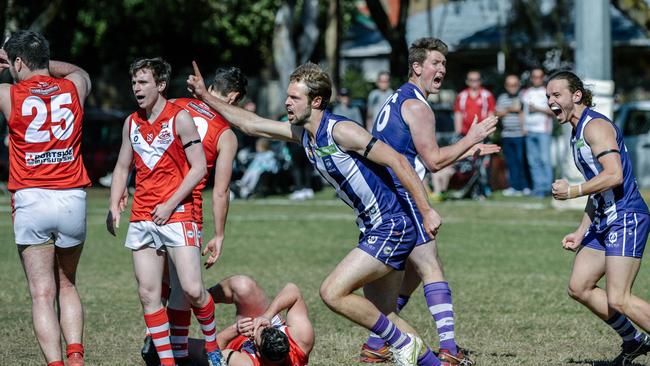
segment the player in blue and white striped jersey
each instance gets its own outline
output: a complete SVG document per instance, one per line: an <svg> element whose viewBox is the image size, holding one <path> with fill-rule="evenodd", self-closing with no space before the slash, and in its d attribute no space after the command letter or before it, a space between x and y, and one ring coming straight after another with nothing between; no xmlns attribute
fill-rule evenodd
<svg viewBox="0 0 650 366"><path fill-rule="evenodd" d="M573 186L563 179L555 181L552 186L554 199L563 200L584 196L590 196L578 229L562 238L562 246L568 250L577 251L569 284L569 295L584 305L616 331L623 340L621 353L613 362L617 365L628 365L635 358L650 351L650 337L638 331L630 321L634 322L646 332L650 331L650 304L632 294L631 289L639 269L648 234L650 219L648 208L640 195L621 131L605 116L592 110L592 94L574 73L561 70L550 77L546 89L548 104L561 124L570 123L573 128L571 143L575 163L585 179L585 183ZM603 276L607 277L605 291L597 286L598 282Z"/></svg>
<svg viewBox="0 0 650 366"><path fill-rule="evenodd" d="M268 120L240 108L225 104L207 93L198 69L195 64L195 74L188 77L188 86L193 93L219 112L233 125L247 134L301 143L310 161L321 175L336 189L339 197L354 209L361 232L358 246L347 255L326 278L320 289L321 297L328 307L352 321L380 335L393 349L393 355L398 365L441 365L440 361L417 336L401 332L392 320L397 321L402 330L413 331L408 324L396 316L389 320L371 301L353 292L366 283L373 281L385 284L386 289L399 278L407 260L417 241L416 228L397 195L397 188L387 168L391 169L405 188L412 194L413 201L422 214L425 233L433 238L441 222L439 215L428 205L423 185L406 158L372 136L358 124L343 117L331 114L326 108L331 96L331 79L316 64L308 63L297 68L291 75L285 102L289 123ZM396 293L392 301L396 302Z"/></svg>
<svg viewBox="0 0 650 366"><path fill-rule="evenodd" d="M447 47L445 43L438 39L428 37L416 40L409 48L409 80L386 100L375 120L372 134L406 157L422 179L427 171L435 172L465 157L470 156L479 148L482 155L498 152L499 148L495 145L481 143L496 129L497 117L491 117L479 122L474 122L466 136L454 144L443 147L437 146L435 130L435 116L427 100L428 95L439 93L446 71L446 59ZM418 241L409 259L404 280L399 291L398 313L422 280L426 303L435 321L440 341L440 359L471 365L472 361L459 351L455 339L454 315L450 288L444 276L441 262L437 255L437 242L421 229L421 216L409 193L401 187L398 180L393 176L400 197L418 228ZM362 359L372 362L382 355L383 343L376 335L371 334L362 348ZM383 295L386 290L372 284L364 287L364 293L384 311L395 309L395 303L388 303Z"/></svg>

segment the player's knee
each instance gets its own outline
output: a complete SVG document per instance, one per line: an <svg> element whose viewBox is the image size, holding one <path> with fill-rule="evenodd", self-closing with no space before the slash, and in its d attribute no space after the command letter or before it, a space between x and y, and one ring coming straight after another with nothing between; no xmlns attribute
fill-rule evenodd
<svg viewBox="0 0 650 366"><path fill-rule="evenodd" d="M580 302L585 302L588 298L590 293L588 292L594 287L588 287L580 283L576 282L570 282L567 291L568 295L573 299Z"/></svg>
<svg viewBox="0 0 650 366"><path fill-rule="evenodd" d="M581 291L577 288L569 284L569 286L567 288L567 292L568 296L575 300L581 300Z"/></svg>
<svg viewBox="0 0 650 366"><path fill-rule="evenodd" d="M138 291L139 296L141 303L146 309L149 305L153 305L157 303L160 303L161 299L160 298L160 294L158 293L152 288L144 286L139 286Z"/></svg>
<svg viewBox="0 0 650 366"><path fill-rule="evenodd" d="M334 287L327 281L321 285L320 290L320 296L324 303L331 309L336 309L339 303L341 297Z"/></svg>
<svg viewBox="0 0 650 366"><path fill-rule="evenodd" d="M48 286L30 286L30 292L33 302L46 302L53 303L56 296L56 289L52 287Z"/></svg>
<svg viewBox="0 0 650 366"><path fill-rule="evenodd" d="M193 284L188 284L187 286L183 287L183 291L185 295L189 302L196 306L198 304L204 302L203 296L205 292L206 297L207 295L200 283L195 283Z"/></svg>
<svg viewBox="0 0 650 366"><path fill-rule="evenodd" d="M251 277L243 275L238 275L230 278L230 285L233 297L238 298L248 298L255 294L259 288L257 284Z"/></svg>

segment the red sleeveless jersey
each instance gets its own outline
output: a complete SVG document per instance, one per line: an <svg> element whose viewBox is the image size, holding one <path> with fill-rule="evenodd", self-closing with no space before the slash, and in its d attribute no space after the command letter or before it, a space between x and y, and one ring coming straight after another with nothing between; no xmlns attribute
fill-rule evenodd
<svg viewBox="0 0 650 366"><path fill-rule="evenodd" d="M159 204L163 203L171 197L180 185L190 168L180 139L176 131L175 120L177 115L182 109L174 104L166 102L164 109L153 123L147 121L146 112L140 109L129 116L129 135L134 154L134 160L136 171L136 188L134 196L130 221L151 221L152 217L150 212ZM193 204L191 195L187 195L171 215L167 223L186 221L192 221Z"/></svg>
<svg viewBox="0 0 650 366"><path fill-rule="evenodd" d="M242 335L239 335L229 342L224 349L228 349L238 351L243 353L249 357L253 363L254 366L270 366L272 365L261 359L257 353L255 344L249 338ZM287 335L289 342L289 352L285 360L281 365L286 366L304 366L308 365L309 356L304 353L289 333L289 330L287 326L283 326L278 329ZM277 365L277 363L273 363L273 365Z"/></svg>
<svg viewBox="0 0 650 366"><path fill-rule="evenodd" d="M228 122L217 112L209 106L200 100L189 98L174 99L173 103L188 111L192 117L199 133L206 157L208 176L214 167L218 155L217 148L218 141L222 133L230 128ZM194 207L195 211L194 216L194 221L200 224L203 222L202 207L202 197L201 192L205 187L207 183L207 175L200 182L193 191Z"/></svg>
<svg viewBox="0 0 650 366"><path fill-rule="evenodd" d="M90 186L91 183L84 166L80 150L82 134L83 110L74 83L69 80L43 75L37 75L11 86L10 90L12 107L8 122L9 128L9 150L10 172L8 190L13 191L25 188L66 189L85 187Z"/></svg>

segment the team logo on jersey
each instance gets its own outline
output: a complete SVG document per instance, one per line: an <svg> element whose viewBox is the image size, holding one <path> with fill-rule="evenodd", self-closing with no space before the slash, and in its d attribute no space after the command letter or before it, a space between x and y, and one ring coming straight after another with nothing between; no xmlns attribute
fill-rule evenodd
<svg viewBox="0 0 650 366"><path fill-rule="evenodd" d="M331 144L326 146L320 147L316 149L316 154L320 157L328 156L334 154L336 151L336 146L335 144Z"/></svg>
<svg viewBox="0 0 650 366"><path fill-rule="evenodd" d="M207 109L207 105L206 107L202 102L201 105L200 105L193 102L189 102L188 105L190 107L198 113L199 113L205 116L209 119L213 119L216 115Z"/></svg>
<svg viewBox="0 0 650 366"><path fill-rule="evenodd" d="M44 82L39 82L39 88L31 88L30 91L32 94L43 95L49 95L56 92L60 90L59 86L55 85L49 86L49 84Z"/></svg>
<svg viewBox="0 0 650 366"><path fill-rule="evenodd" d="M371 245L376 243L378 238L377 236L369 236L367 240L368 243L371 244Z"/></svg>
<svg viewBox="0 0 650 366"><path fill-rule="evenodd" d="M168 131L170 130L161 130L158 136L158 138L162 144L167 144L171 143L172 138L171 137L171 133Z"/></svg>
<svg viewBox="0 0 650 366"><path fill-rule="evenodd" d="M150 143L153 141L154 137L153 133L147 133L146 140L149 144Z"/></svg>
<svg viewBox="0 0 650 366"><path fill-rule="evenodd" d="M334 171L335 169L333 161L330 159L324 159L324 162L327 170L330 171Z"/></svg>
<svg viewBox="0 0 650 366"><path fill-rule="evenodd" d="M26 165L31 167L36 166L43 164L53 164L64 163L69 162L74 160L74 152L72 147L65 149L53 149L48 151L40 152L34 152L26 153L25 158Z"/></svg>
<svg viewBox="0 0 650 366"><path fill-rule="evenodd" d="M610 232L608 235L608 239L611 244L615 244L617 240L617 233L615 232Z"/></svg>

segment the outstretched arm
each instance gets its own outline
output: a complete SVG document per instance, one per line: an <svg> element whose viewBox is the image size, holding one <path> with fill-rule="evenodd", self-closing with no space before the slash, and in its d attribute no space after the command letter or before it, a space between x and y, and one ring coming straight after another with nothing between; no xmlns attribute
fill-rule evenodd
<svg viewBox="0 0 650 366"><path fill-rule="evenodd" d="M366 131L354 122L348 121L338 122L334 127L332 133L334 139L340 147L347 151L353 151L359 154L378 164L391 168L397 176L400 181L411 195L415 202L418 209L423 217L425 229L428 235L434 238L441 223L440 216L429 205L426 198L426 192L420 179L410 164L404 156L398 153L386 144L374 138Z"/></svg>
<svg viewBox="0 0 650 366"><path fill-rule="evenodd" d="M300 138L302 134L302 128L287 123L266 119L244 109L229 104L213 96L208 92L196 62L193 61L194 75L189 75L187 82L189 91L197 97L216 110L232 125L249 135L295 142L300 142Z"/></svg>
<svg viewBox="0 0 650 366"><path fill-rule="evenodd" d="M435 118L432 110L424 103L418 100L408 100L402 106L402 115L408 126L417 151L428 170L436 172L451 164L459 159L472 155L476 149L480 149L482 156L500 151L498 146L490 144L480 144L484 139L496 130L496 124L498 120L496 117L489 117L480 123L474 122L467 135L457 142L449 146L439 147L436 141L435 126Z"/></svg>

